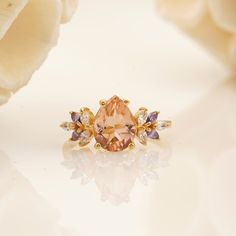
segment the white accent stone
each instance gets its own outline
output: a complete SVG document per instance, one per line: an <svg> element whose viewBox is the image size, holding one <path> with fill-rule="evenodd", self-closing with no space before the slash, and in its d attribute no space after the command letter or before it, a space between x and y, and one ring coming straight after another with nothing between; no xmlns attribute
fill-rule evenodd
<svg viewBox="0 0 236 236"><path fill-rule="evenodd" d="M139 111L137 120L139 125L142 125L146 123L148 115L147 111L143 110L142 110L140 111Z"/></svg>
<svg viewBox="0 0 236 236"><path fill-rule="evenodd" d="M144 128L143 129L139 129L137 135L138 139L140 143L145 145L147 142L147 133Z"/></svg>
<svg viewBox="0 0 236 236"><path fill-rule="evenodd" d="M162 120L158 120L157 123L157 128L158 130L162 130L166 128L167 126L167 122Z"/></svg>
<svg viewBox="0 0 236 236"><path fill-rule="evenodd" d="M81 114L80 119L81 123L85 125L89 125L90 121L90 113L87 111L85 111Z"/></svg>

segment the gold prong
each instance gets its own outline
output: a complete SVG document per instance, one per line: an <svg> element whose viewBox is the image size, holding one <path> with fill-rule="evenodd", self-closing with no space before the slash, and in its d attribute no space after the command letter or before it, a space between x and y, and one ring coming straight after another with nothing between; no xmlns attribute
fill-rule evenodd
<svg viewBox="0 0 236 236"><path fill-rule="evenodd" d="M145 107L141 107L140 106L139 111L146 111L149 110Z"/></svg>
<svg viewBox="0 0 236 236"><path fill-rule="evenodd" d="M153 130L149 127L147 127L146 130L147 132L151 132Z"/></svg>
<svg viewBox="0 0 236 236"><path fill-rule="evenodd" d="M83 125L78 121L76 124L79 128L82 128Z"/></svg>
<svg viewBox="0 0 236 236"><path fill-rule="evenodd" d="M123 102L127 105L131 104L130 103L130 101L126 99L124 99Z"/></svg>
<svg viewBox="0 0 236 236"><path fill-rule="evenodd" d="M105 106L106 104L106 100L100 100L99 102L100 106Z"/></svg>
<svg viewBox="0 0 236 236"><path fill-rule="evenodd" d="M128 145L129 149L134 149L135 148L135 144L136 143L132 142Z"/></svg>
<svg viewBox="0 0 236 236"><path fill-rule="evenodd" d="M61 128L69 131L70 130L74 130L75 128L75 124L71 122L64 122L61 124L60 125Z"/></svg>
<svg viewBox="0 0 236 236"><path fill-rule="evenodd" d="M101 144L99 143L95 143L94 148L97 149L97 150L101 148Z"/></svg>
<svg viewBox="0 0 236 236"><path fill-rule="evenodd" d="M150 121L146 123L145 126L148 127L152 125L152 121L151 123Z"/></svg>
<svg viewBox="0 0 236 236"><path fill-rule="evenodd" d="M70 124L69 122L69 126L70 130L74 130L75 128L75 124L71 122Z"/></svg>
<svg viewBox="0 0 236 236"><path fill-rule="evenodd" d="M91 127L90 125L84 125L84 128L88 130L92 128Z"/></svg>
<svg viewBox="0 0 236 236"><path fill-rule="evenodd" d="M64 123L60 124L60 126L63 130L64 129L64 125L65 121Z"/></svg>
<svg viewBox="0 0 236 236"><path fill-rule="evenodd" d="M79 147L84 147L88 145L90 143L88 142L84 143L80 142L78 143Z"/></svg>
<svg viewBox="0 0 236 236"><path fill-rule="evenodd" d="M86 107L82 107L81 109L80 107L80 113L83 113L85 111L89 111L90 109Z"/></svg>
<svg viewBox="0 0 236 236"><path fill-rule="evenodd" d="M172 126L172 121L170 120L166 120L166 127L168 127L168 128Z"/></svg>

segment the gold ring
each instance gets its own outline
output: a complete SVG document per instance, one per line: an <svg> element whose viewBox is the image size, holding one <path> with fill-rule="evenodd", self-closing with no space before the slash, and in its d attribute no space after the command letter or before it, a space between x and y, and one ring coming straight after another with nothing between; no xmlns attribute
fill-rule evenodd
<svg viewBox="0 0 236 236"><path fill-rule="evenodd" d="M120 99L118 96L114 96L107 101L105 100L100 100L100 108L95 116L88 107L81 108L79 112L70 112L72 121L70 122L62 122L61 127L68 131L72 131L71 141L78 142L79 147L83 147L89 144L94 137L96 141L94 147L98 149L102 148L111 152L115 152L122 151L128 148L132 150L135 146L134 139L137 138L141 144L146 145L148 139L155 140L159 140L159 135L158 131L162 130L171 126L171 120L158 120L159 111L148 113L148 109L142 106L134 116L128 107L129 101Z"/></svg>

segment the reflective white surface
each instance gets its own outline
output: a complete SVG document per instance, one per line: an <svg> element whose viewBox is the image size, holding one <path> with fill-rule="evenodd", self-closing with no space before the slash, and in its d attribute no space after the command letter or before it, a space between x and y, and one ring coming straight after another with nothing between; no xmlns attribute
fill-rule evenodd
<svg viewBox="0 0 236 236"><path fill-rule="evenodd" d="M81 149L73 142L65 142L63 149L64 155L64 160L63 165L67 168L72 170L71 179L80 179L81 184L84 185L92 181L94 182L101 193L101 200L105 201L107 200L114 205L119 205L124 202L129 202L130 198L130 194L137 180L138 180L145 185L147 185L149 181L158 179L158 170L159 168L168 166L168 161L171 156L171 151L169 146L162 141L158 146L154 145L153 146L149 145L149 149L137 146L135 150L120 152L122 153L113 153L105 152L100 150L95 152L88 148Z"/></svg>
<svg viewBox="0 0 236 236"><path fill-rule="evenodd" d="M0 235L9 236L55 236L69 236L73 235L94 236L100 235L167 236L199 235L204 236L236 236L236 171L236 124L236 93L235 76L231 75L197 46L174 28L158 19L151 4L146 1L109 1L81 0L79 10L72 23L65 28L57 48L52 52L44 66L35 75L31 83L13 97L11 101L0 109ZM96 113L99 99L108 98L114 94L131 100L130 108L134 112L141 106L145 106L152 110L161 110L160 119L173 119L173 128L160 133L161 141L158 145L152 144L140 151L139 147L132 152L111 155L102 153L94 153L94 149L74 150L68 143L64 144L69 135L59 128L61 121L67 120L69 111L78 109L82 106L88 106Z"/></svg>

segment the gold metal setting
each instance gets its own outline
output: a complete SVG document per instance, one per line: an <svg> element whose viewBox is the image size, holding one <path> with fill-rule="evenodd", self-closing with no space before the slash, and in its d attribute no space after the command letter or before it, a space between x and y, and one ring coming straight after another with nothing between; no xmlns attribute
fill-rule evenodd
<svg viewBox="0 0 236 236"><path fill-rule="evenodd" d="M136 143L132 142L128 145L129 149L131 149L131 150L135 148L135 144Z"/></svg>
<svg viewBox="0 0 236 236"><path fill-rule="evenodd" d="M97 150L101 148L101 144L99 143L95 143L94 148L97 149Z"/></svg>
<svg viewBox="0 0 236 236"><path fill-rule="evenodd" d="M100 106L105 106L106 104L106 100L102 99L104 100L100 100L99 102Z"/></svg>
<svg viewBox="0 0 236 236"><path fill-rule="evenodd" d="M126 99L124 99L123 102L127 105L131 104L130 103L130 101Z"/></svg>

